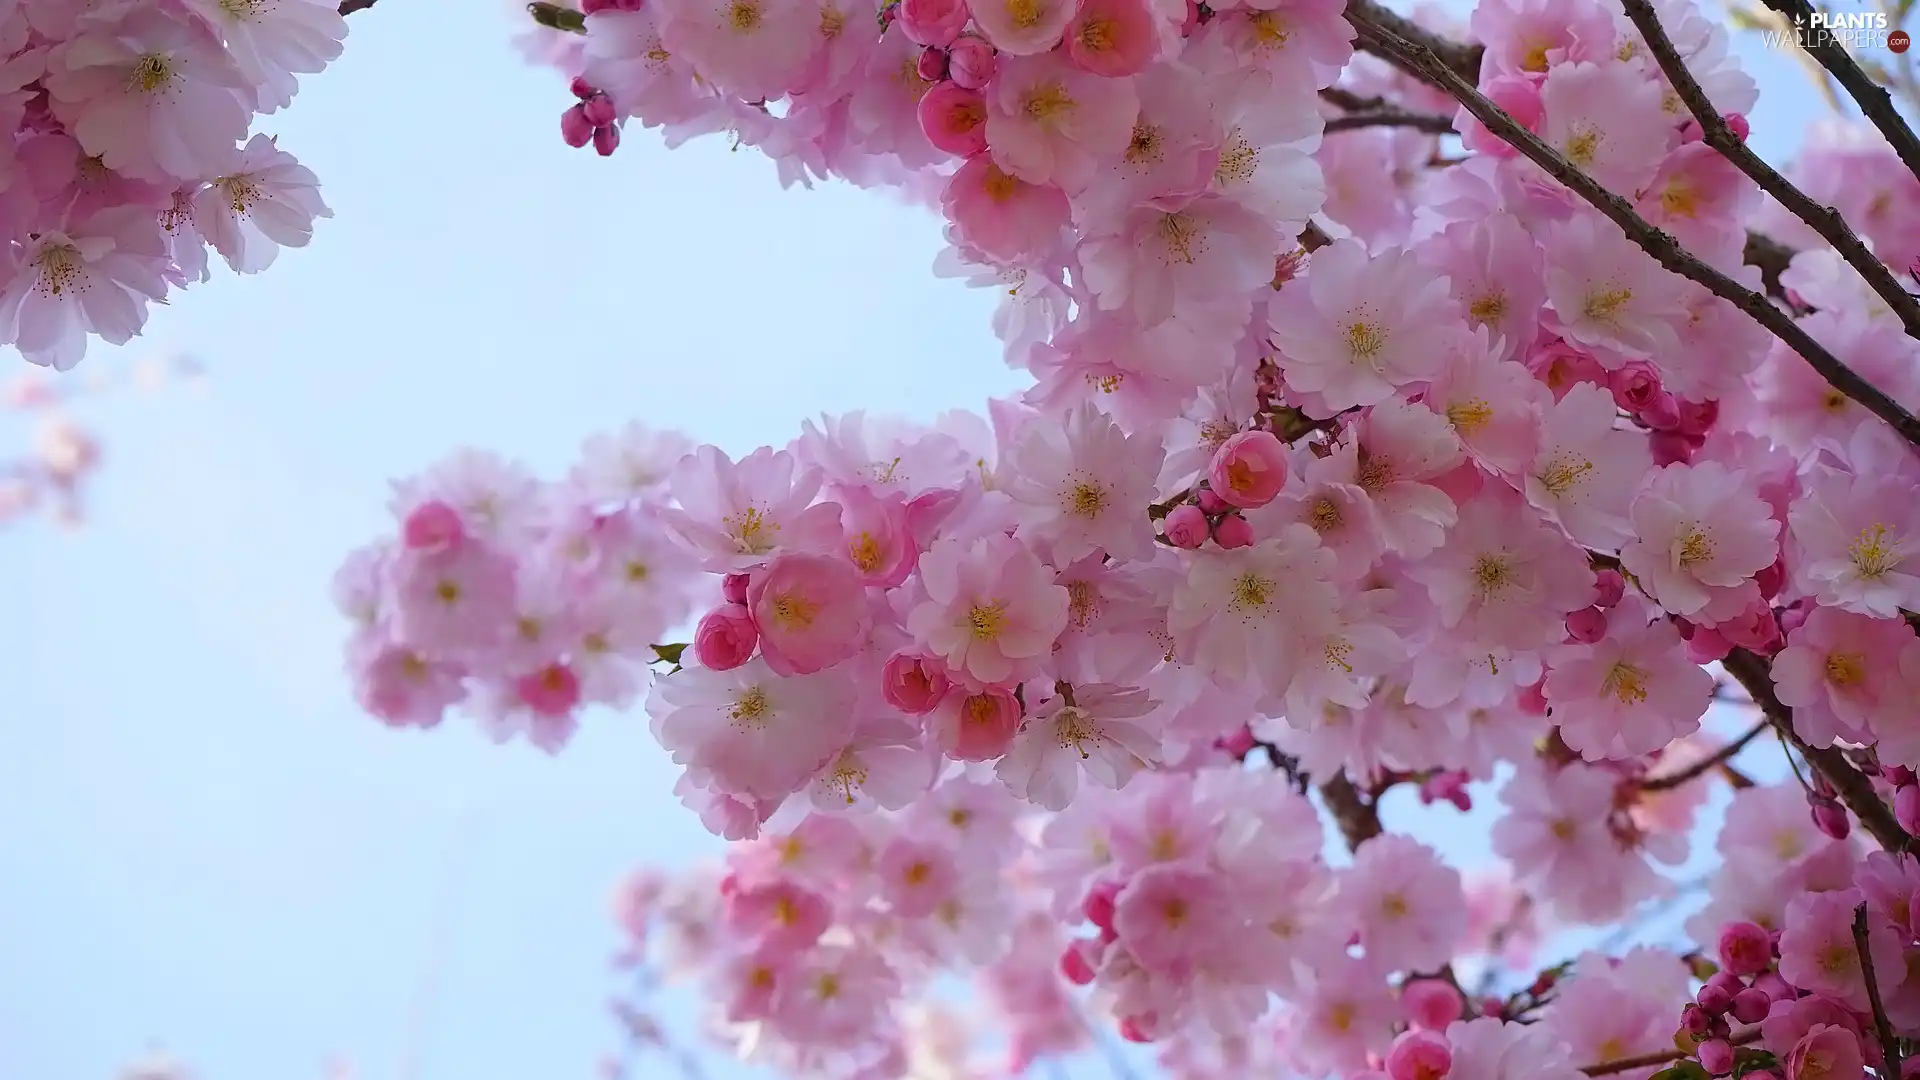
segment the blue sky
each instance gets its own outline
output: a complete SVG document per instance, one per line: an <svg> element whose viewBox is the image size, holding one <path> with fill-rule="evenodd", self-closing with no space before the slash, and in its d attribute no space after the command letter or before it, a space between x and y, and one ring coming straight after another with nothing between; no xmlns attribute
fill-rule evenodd
<svg viewBox="0 0 1920 1080"><path fill-rule="evenodd" d="M466 443L502 450L550 474L567 467L585 435L638 418L740 451L789 438L803 416L862 407L923 417L1016 388L987 326L993 296L931 276L940 230L931 215L844 186L781 192L768 161L712 139L669 153L637 129L610 162L561 144L556 119L570 99L557 75L526 66L507 41L516 5L388 0L354 17L347 57L304 89L292 112L261 125L318 172L335 213L310 247L255 278L222 277L155 313L145 342L86 361L116 365L172 347L198 355L211 374L200 386L113 397L83 408L109 439L88 529L72 537L39 524L0 535L0 654L13 658L0 709L0 1080L95 1080L156 1040L193 1062L206 1080L310 1079L331 1052L353 1058L365 1080L584 1077L614 1038L605 1018L608 889L638 861L686 862L716 847L669 795L674 776L640 715L595 715L563 757L487 743L460 720L433 734L392 734L358 713L339 668L343 626L327 600L328 579L344 553L386 527L385 484ZM1749 59L1776 92L1755 123L1764 151L1784 150L1816 101L1780 56ZM436 948L445 959L429 1015L415 1023L416 992ZM412 1032L418 1032L418 1071L401 1076ZM0 450L24 433L0 427Z"/></svg>

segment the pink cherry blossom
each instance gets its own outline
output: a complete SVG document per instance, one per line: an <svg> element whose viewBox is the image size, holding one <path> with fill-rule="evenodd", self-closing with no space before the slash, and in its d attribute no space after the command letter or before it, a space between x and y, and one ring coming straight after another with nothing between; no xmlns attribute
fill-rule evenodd
<svg viewBox="0 0 1920 1080"><path fill-rule="evenodd" d="M1067 620L1070 599L1067 590L1053 583L1045 567L1025 545L1006 535L991 535L968 544L953 538L940 541L922 557L920 568L927 596L912 608L906 622L909 632L955 672L985 684L1035 673Z"/></svg>

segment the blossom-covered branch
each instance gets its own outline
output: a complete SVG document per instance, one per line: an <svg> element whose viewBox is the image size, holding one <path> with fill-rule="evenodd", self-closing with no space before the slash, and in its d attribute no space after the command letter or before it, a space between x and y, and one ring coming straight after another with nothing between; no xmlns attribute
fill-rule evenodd
<svg viewBox="0 0 1920 1080"><path fill-rule="evenodd" d="M1663 27L1650 0L1623 0L1625 11L1638 30L1673 89L1701 127L1705 141L1830 244L1898 318L1907 334L1920 340L1920 303L1892 274L1881 259L1868 249L1836 209L1820 205L1756 154L1718 112ZM1844 58L1846 52L1837 45L1813 45L1817 51L1835 50ZM1913 141L1912 133L1907 130L1906 140Z"/></svg>
<svg viewBox="0 0 1920 1080"><path fill-rule="evenodd" d="M1363 38L1425 76L1452 95L1487 128L1605 215L1634 243L1670 271L1702 285L1732 303L1787 344L1837 390L1856 401L1890 425L1909 443L1920 447L1920 420L1895 400L1856 373L1761 294L1745 287L1681 248L1674 238L1641 218L1627 200L1605 188L1545 142L1517 122L1444 63L1431 49L1401 37L1382 25L1361 19L1355 23Z"/></svg>
<svg viewBox="0 0 1920 1080"><path fill-rule="evenodd" d="M348 560L337 581L357 699L387 725L432 728L457 709L492 733L559 753L597 708L644 707L688 810L731 844L720 866L628 894L629 950L700 991L714 1043L794 1075L838 1080L1009 1073L1106 1047L1092 1029L1140 1045L1177 1080L1259 1076L1569 1080L1670 1066L1674 1076L1887 1076L1849 928L1864 897L1875 971L1909 971L1920 865L1898 836L1920 817L1920 633L1920 459L1882 418L1920 398L1920 346L1804 222L1769 217L1755 182L1702 140L1621 6L1576 0L1486 0L1446 34L1358 2L1166 5L1129 0L598 0L576 9L536 3L522 44L567 75L560 140L603 156L655 128L671 145L707 133L768 154L788 184L830 179L938 197L939 274L991 292L1001 359L1032 377L1024 392L930 422L828 415L742 454L641 425L590 441L571 474L549 480L472 451L400 484L391 530ZM1789 744L1794 782L1734 772L1703 732L1724 660ZM1726 32L1685 0L1663 0L1662 15L1721 112L1751 116L1759 92L1726 49ZM1491 866L1463 866L1378 813L1389 790L1442 817L1495 800ZM1665 918L1710 785L1674 779L1704 758L1733 788L1703 892L1676 945ZM1920 222L1900 199L1869 190L1848 218L1891 262ZM971 984L989 1035L932 1007L955 978ZM1887 996L1897 1037L1920 1032L1920 981ZM1334 113L1448 116L1452 132L1346 122ZM1878 147L1842 159L1841 179L1900 167ZM1605 927L1592 948L1560 948L1572 927Z"/></svg>

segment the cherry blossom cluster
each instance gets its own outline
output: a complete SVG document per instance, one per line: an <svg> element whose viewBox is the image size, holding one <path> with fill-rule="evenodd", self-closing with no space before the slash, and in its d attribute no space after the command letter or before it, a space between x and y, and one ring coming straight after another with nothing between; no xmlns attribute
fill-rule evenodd
<svg viewBox="0 0 1920 1080"><path fill-rule="evenodd" d="M0 528L43 512L66 526L78 525L84 517L84 488L100 468L102 453L99 437L73 414L71 406L78 399L112 388L114 381L128 381L141 390L154 389L168 380L197 377L198 365L187 357L139 363L116 380L101 372L86 380L54 380L30 370L0 388L0 406L32 419L24 432L28 444L0 459Z"/></svg>
<svg viewBox="0 0 1920 1080"><path fill-rule="evenodd" d="M1158 1053L1169 1074L1184 1080L1248 1075L1247 1069L1362 1069L1393 1049L1395 1032L1455 1037L1463 1055L1500 1055L1524 1030L1502 1019L1503 1003L1485 1003L1481 1024L1448 1030L1470 1010L1456 984L1436 977L1387 979L1387 972L1489 949L1497 926L1518 930L1501 890L1469 889L1428 848L1396 836L1366 847L1352 865L1335 869L1323 857L1321 824L1307 799L1254 773L1207 768L1150 773L1120 792L1096 791L1059 816L1041 817L992 780L953 776L901 813L809 812L792 827L735 846L721 869L672 878L642 871L619 891L615 910L627 942L619 966L638 975L635 998L619 1011L638 1041L663 1049L667 1039L643 1000L661 985L693 982L710 1003L710 1035L787 1074L894 1078L917 1066L932 1075L1020 1075L1036 1060L1083 1050L1099 1038L1069 989L1092 984L1096 1000L1126 1014L1120 1035L1144 1043L1156 1028L1172 1033ZM1686 967L1674 956L1642 951L1618 974L1597 954L1580 959L1579 992L1542 1013L1556 1037L1528 1041L1522 1055L1546 1068L1590 1047L1643 1045L1686 988ZM915 1019L935 978L968 978L997 1046L962 1028L935 1042ZM1631 1012L1597 1035L1567 1020L1594 1006ZM1183 1016L1210 1013L1218 1023L1182 1025ZM1348 957L1342 943L1357 935L1365 954ZM1270 1015L1269 992L1288 1004Z"/></svg>
<svg viewBox="0 0 1920 1080"><path fill-rule="evenodd" d="M900 0L597 0L537 5L529 50L568 75L564 141L610 155L636 123L674 142L722 132L773 157L788 184L831 178L906 191L943 215L947 245L934 272L1001 291L993 328L1029 391L924 423L852 412L809 420L791 442L734 452L639 426L596 441L558 483L473 451L396 487L393 534L353 555L337 580L359 700L387 724L430 727L459 706L494 733L558 751L590 705L644 706L688 808L735 848L722 874L673 893L678 961L713 1000L720 1035L798 1076L895 1078L919 1050L908 1016L953 971L985 977L1015 1069L1113 1034L1153 1046L1170 1075L1197 1080L1273 1073L1396 1080L1754 1075L1891 1079L1919 1021L1920 965L1903 909L1875 900L1844 957L1833 913L1897 889L1920 810L1919 460L1920 307L1888 269L1912 264L1919 143L1903 124L1815 142L1789 182L1744 146L1757 93L1717 20L1686 0L1485 0L1462 28L1410 23L1363 0ZM1713 775L1737 790L1693 947L1587 951L1514 980L1515 949L1554 928L1618 925L1667 892ZM1381 820L1381 799L1406 785L1428 806L1472 807L1473 785L1498 784L1491 846L1522 897L1490 928L1457 868ZM1734 682L1766 723L1731 747L1709 741L1701 721ZM1729 758L1762 733L1779 738L1798 780L1758 787ZM1780 954L1753 968L1754 926Z"/></svg>
<svg viewBox="0 0 1920 1080"><path fill-rule="evenodd" d="M0 0L0 128L11 133L0 141L0 234L6 244L0 278L0 343L12 344L32 363L67 370L82 360L90 338L121 345L140 333L152 304L165 303L172 292L209 279L210 250L237 272L256 273L269 267L282 247L304 247L318 218L330 216L313 175L266 134L250 134L256 117L272 115L292 102L300 76L319 72L342 52L346 23L332 0Z"/></svg>

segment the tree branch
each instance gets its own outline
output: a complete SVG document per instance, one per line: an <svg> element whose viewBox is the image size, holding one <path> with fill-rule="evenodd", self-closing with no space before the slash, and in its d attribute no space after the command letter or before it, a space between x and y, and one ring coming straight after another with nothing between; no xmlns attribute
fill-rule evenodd
<svg viewBox="0 0 1920 1080"><path fill-rule="evenodd" d="M1829 243L1899 318L1908 336L1920 339L1920 306L1853 231L1837 210L1817 203L1757 155L1730 128L1687 67L1648 0L1623 0L1625 11L1640 32L1660 68L1702 128L1704 141Z"/></svg>
<svg viewBox="0 0 1920 1080"><path fill-rule="evenodd" d="M1455 42L1428 30L1371 0L1350 0L1345 11L1349 22L1358 28L1364 23L1380 29L1404 41L1412 43L1431 52L1437 61L1470 85L1478 82L1484 48L1481 44ZM1363 35L1358 44L1360 48L1376 55L1441 90L1450 90L1446 85L1437 81L1434 74L1408 66Z"/></svg>
<svg viewBox="0 0 1920 1080"><path fill-rule="evenodd" d="M1606 189L1480 93L1433 51L1357 14L1352 5L1347 12L1364 42L1394 55L1402 66L1418 71L1467 107L1488 129L1600 211L1664 268L1699 284L1738 307L1788 345L1821 374L1830 385L1886 421L1910 443L1920 447L1920 420L1840 361L1760 293L1752 291L1684 250L1674 238L1643 220L1624 198Z"/></svg>
<svg viewBox="0 0 1920 1080"><path fill-rule="evenodd" d="M1763 721L1737 739L1723 747L1712 755L1673 774L1643 780L1639 785L1642 791L1662 791L1678 787L1722 765L1740 752L1756 738L1771 727L1770 721Z"/></svg>
<svg viewBox="0 0 1920 1080"><path fill-rule="evenodd" d="M1324 127L1328 133L1371 127L1407 127L1434 134L1449 134L1454 132L1452 119L1441 115L1417 113L1391 107L1386 107L1329 118Z"/></svg>
<svg viewBox="0 0 1920 1080"><path fill-rule="evenodd" d="M378 0L342 0L337 11L342 16L346 16L356 12L372 8Z"/></svg>
<svg viewBox="0 0 1920 1080"><path fill-rule="evenodd" d="M1877 1036L1883 1055L1882 1076L1898 1078L1901 1074L1901 1055L1884 1007L1870 953L1867 905L1863 902L1855 907L1852 925L1852 932L1868 996Z"/></svg>
<svg viewBox="0 0 1920 1080"><path fill-rule="evenodd" d="M1848 93L1859 107L1863 116L1883 135L1900 159L1916 177L1920 177L1920 140L1896 108L1888 91L1873 81L1840 43L1829 37L1816 37L1812 40L1803 42L1803 46ZM1814 8L1805 0L1764 0L1768 8L1803 25L1811 24Z"/></svg>
<svg viewBox="0 0 1920 1080"><path fill-rule="evenodd" d="M1886 851L1904 852L1912 839L1899 824L1868 778L1852 766L1841 751L1833 748L1817 749L1810 747L1793 728L1791 709L1783 704L1774 692L1768 662L1744 648L1735 648L1721 663L1723 668L1742 685L1779 732L1831 786L1868 832Z"/></svg>

